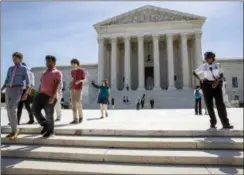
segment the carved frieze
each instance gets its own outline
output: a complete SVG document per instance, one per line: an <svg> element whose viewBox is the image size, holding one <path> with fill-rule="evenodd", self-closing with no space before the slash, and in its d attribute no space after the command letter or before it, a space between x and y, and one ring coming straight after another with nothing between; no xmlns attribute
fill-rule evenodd
<svg viewBox="0 0 244 175"><path fill-rule="evenodd" d="M126 16L120 17L109 22L103 25L112 25L129 24L143 23L156 22L175 21L190 20L197 20L197 18L187 16L183 16L175 13L165 12L160 10L154 9L144 9L140 11L136 11L132 13L128 13L128 15Z"/></svg>

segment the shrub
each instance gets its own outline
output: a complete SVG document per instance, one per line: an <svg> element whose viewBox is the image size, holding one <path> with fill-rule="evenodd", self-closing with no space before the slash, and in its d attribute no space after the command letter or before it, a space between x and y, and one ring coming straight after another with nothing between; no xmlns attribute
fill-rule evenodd
<svg viewBox="0 0 244 175"><path fill-rule="evenodd" d="M239 107L244 107L244 102L242 101L239 102Z"/></svg>

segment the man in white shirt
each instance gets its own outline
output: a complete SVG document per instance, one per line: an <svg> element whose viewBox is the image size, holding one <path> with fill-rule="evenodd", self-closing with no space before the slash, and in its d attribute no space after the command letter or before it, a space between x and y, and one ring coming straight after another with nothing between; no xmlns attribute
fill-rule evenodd
<svg viewBox="0 0 244 175"><path fill-rule="evenodd" d="M30 107L31 99L30 94L28 94L28 96L26 100L22 101L21 100L18 104L17 113L18 125L20 124L21 114L22 116L23 105L25 105L25 107L29 115L29 122L28 120L27 124L32 124L34 123L34 119L33 114ZM35 83L35 77L34 75L30 70L25 63L22 63L22 65L28 68L28 73L30 84L31 84L31 88L33 88ZM25 90L26 88L24 84L23 90L24 88L23 94L21 95L25 94ZM25 84L25 82L23 83Z"/></svg>
<svg viewBox="0 0 244 175"><path fill-rule="evenodd" d="M61 109L61 101L62 97L63 85L63 77L61 77L60 85L59 85L57 93L57 101L55 107L55 109L57 117L55 121L60 121L61 119L61 114L62 116Z"/></svg>
<svg viewBox="0 0 244 175"><path fill-rule="evenodd" d="M233 125L230 125L229 120L227 116L227 113L225 105L223 99L222 87L223 75L223 69L222 69L220 64L215 62L215 54L212 52L206 52L204 55L206 62L206 64L204 64L198 67L193 73L193 75L201 81L204 96L206 105L207 107L210 118L210 126L211 128L215 128L217 123L217 121L214 110L213 99L215 99L215 101L220 120L223 126L223 128L228 129L233 129ZM200 79L198 75L200 74L203 73L203 80Z"/></svg>

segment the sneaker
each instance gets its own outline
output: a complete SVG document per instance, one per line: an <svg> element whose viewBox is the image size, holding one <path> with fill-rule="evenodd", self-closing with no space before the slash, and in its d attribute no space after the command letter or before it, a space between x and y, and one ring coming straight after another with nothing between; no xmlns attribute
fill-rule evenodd
<svg viewBox="0 0 244 175"><path fill-rule="evenodd" d="M108 113L105 113L105 116L108 117Z"/></svg>
<svg viewBox="0 0 244 175"><path fill-rule="evenodd" d="M10 133L5 137L8 138L12 137L12 136L16 133L12 132Z"/></svg>
<svg viewBox="0 0 244 175"><path fill-rule="evenodd" d="M42 131L41 129L41 133L39 133L43 135L45 132L46 134L47 128L46 124L45 126L44 124Z"/></svg>
<svg viewBox="0 0 244 175"><path fill-rule="evenodd" d="M226 125L228 126L223 126L223 129L233 129L235 127L232 125Z"/></svg>
<svg viewBox="0 0 244 175"><path fill-rule="evenodd" d="M59 121L62 120L58 118L54 121Z"/></svg>
<svg viewBox="0 0 244 175"><path fill-rule="evenodd" d="M70 124L78 124L80 123L76 120L72 120L74 121L70 122Z"/></svg>
<svg viewBox="0 0 244 175"><path fill-rule="evenodd" d="M17 138L20 132L19 130L15 132L12 137L9 137L10 140L13 140Z"/></svg>
<svg viewBox="0 0 244 175"><path fill-rule="evenodd" d="M79 123L82 123L83 119L83 117L80 117L79 119Z"/></svg>

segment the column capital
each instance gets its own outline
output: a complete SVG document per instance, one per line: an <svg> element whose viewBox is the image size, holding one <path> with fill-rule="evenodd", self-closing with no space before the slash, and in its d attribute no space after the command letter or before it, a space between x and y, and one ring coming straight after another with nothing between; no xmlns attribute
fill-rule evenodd
<svg viewBox="0 0 244 175"><path fill-rule="evenodd" d="M159 34L153 34L152 36L153 40L158 40L160 36Z"/></svg>
<svg viewBox="0 0 244 175"><path fill-rule="evenodd" d="M188 34L189 36L189 33L185 32L183 32L179 34L181 35L179 36L183 37L187 37Z"/></svg>
<svg viewBox="0 0 244 175"><path fill-rule="evenodd" d="M138 40L144 40L144 35L139 35L137 36Z"/></svg>
<svg viewBox="0 0 244 175"><path fill-rule="evenodd" d="M167 39L173 39L173 34L169 33L167 33L166 36Z"/></svg>
<svg viewBox="0 0 244 175"><path fill-rule="evenodd" d="M116 42L118 37L114 36L110 38L111 42Z"/></svg>
<svg viewBox="0 0 244 175"><path fill-rule="evenodd" d="M195 37L196 38L201 38L202 36L202 32L196 32L194 33Z"/></svg>
<svg viewBox="0 0 244 175"><path fill-rule="evenodd" d="M99 43L100 43L104 41L104 37L97 37L98 44Z"/></svg>
<svg viewBox="0 0 244 175"><path fill-rule="evenodd" d="M131 36L124 36L125 41L126 40L130 40L131 38Z"/></svg>

